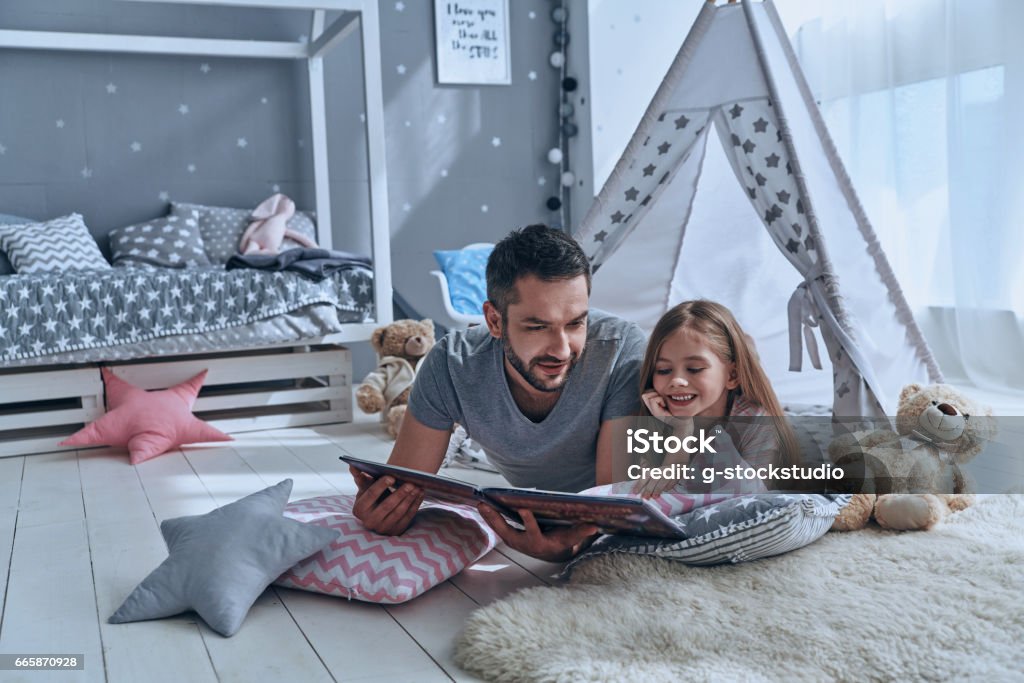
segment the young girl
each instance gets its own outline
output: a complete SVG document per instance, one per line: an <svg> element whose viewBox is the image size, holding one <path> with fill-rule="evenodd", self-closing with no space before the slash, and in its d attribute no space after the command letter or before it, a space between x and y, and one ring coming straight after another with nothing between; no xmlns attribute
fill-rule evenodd
<svg viewBox="0 0 1024 683"><path fill-rule="evenodd" d="M744 464L756 467L772 464L784 465L797 455L797 442L791 427L784 418L781 406L759 361L751 339L742 330L730 311L722 305L706 300L694 300L678 304L663 315L652 332L640 372L641 383L642 415L657 418L671 427L677 437L701 428L710 432L715 426L724 427ZM647 497L661 493L678 483L672 480L640 479L634 490ZM692 457L682 451L664 456L661 466L690 463ZM723 455L695 456L709 465L730 465Z"/></svg>

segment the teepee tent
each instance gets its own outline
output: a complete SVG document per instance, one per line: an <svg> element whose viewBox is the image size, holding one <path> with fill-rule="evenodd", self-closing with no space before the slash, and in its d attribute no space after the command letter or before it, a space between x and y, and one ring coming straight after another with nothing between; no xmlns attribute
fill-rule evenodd
<svg viewBox="0 0 1024 683"><path fill-rule="evenodd" d="M727 305L756 343L763 364L784 403L829 403L837 416L891 416L901 387L910 382L941 381L941 373L917 326L839 158L770 0L705 4L618 163L575 234L595 268L591 305L636 321L649 332L663 312L682 300L705 297ZM801 371L805 352L814 368ZM818 334L828 353L818 353Z"/></svg>

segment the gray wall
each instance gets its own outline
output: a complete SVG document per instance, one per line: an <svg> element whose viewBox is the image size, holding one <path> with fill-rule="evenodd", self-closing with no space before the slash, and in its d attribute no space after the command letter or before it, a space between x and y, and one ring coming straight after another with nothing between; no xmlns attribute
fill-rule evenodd
<svg viewBox="0 0 1024 683"><path fill-rule="evenodd" d="M78 211L106 250L104 235L112 228L164 214L168 199L249 208L276 190L292 196L302 209L313 207L312 168L305 63L264 60L86 54L4 50L0 56L0 212L42 219ZM435 81L432 3L428 0L380 1L393 277L396 290L421 314L432 317L441 309L436 284L427 272L436 266L431 251L498 239L512 227L559 218L543 206L558 184L558 168L547 162L545 152L557 142L558 72L548 64L554 30L547 0L510 0L512 84L508 86L438 86ZM0 28L177 35L295 41L309 32L309 12L166 5L99 0L5 0L0 3ZM368 253L368 204L361 54L355 35L331 52L326 62L330 167L335 247ZM357 349L357 375L368 370L373 358L366 349Z"/></svg>

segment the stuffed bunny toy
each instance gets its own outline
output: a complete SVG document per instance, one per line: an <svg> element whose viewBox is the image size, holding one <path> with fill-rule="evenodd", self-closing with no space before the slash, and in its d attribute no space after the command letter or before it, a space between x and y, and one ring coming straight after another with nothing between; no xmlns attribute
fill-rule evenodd
<svg viewBox="0 0 1024 683"><path fill-rule="evenodd" d="M273 255L280 252L283 241L288 237L306 248L314 248L318 246L304 235L287 228L287 222L295 213L296 208L294 202L285 195L278 193L261 202L251 214L252 221L242 235L239 245L239 251L244 254L262 254Z"/></svg>

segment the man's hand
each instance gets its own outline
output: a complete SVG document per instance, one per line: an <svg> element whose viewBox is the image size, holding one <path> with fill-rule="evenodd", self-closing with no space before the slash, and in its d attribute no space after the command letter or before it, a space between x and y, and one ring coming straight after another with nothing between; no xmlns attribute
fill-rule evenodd
<svg viewBox="0 0 1024 683"><path fill-rule="evenodd" d="M591 524L581 524L542 532L532 513L528 510L518 510L525 530L521 531L509 525L501 514L494 508L486 504L480 504L478 508L479 512L497 534L510 548L541 560L556 562L568 560L584 547L586 542L599 533L598 528Z"/></svg>
<svg viewBox="0 0 1024 683"><path fill-rule="evenodd" d="M406 483L393 492L388 488L396 482L392 477L386 476L376 480L369 475L350 467L350 471L359 489L353 507L353 514L367 529L385 535L400 535L410 526L424 498L424 493L421 488Z"/></svg>

